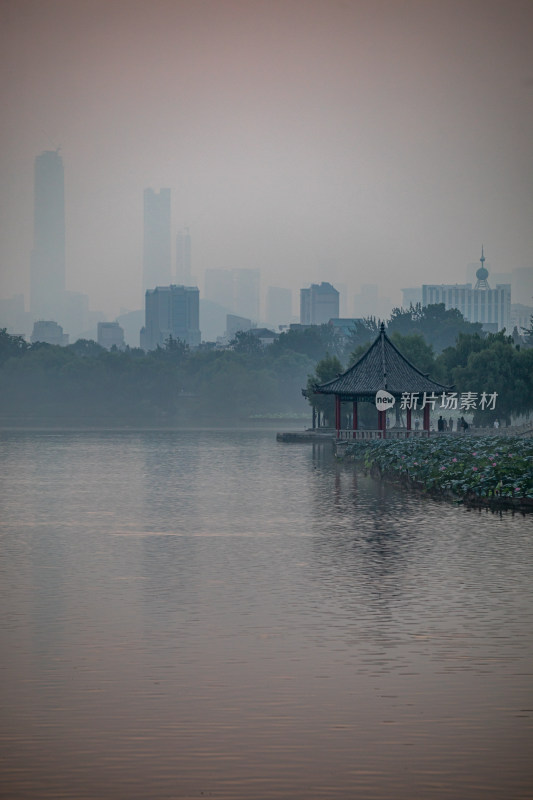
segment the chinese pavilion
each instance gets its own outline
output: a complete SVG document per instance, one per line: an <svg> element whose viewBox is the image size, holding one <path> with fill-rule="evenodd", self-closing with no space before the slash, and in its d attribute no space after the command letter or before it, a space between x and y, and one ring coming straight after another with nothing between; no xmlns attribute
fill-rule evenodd
<svg viewBox="0 0 533 800"><path fill-rule="evenodd" d="M346 402L352 403L353 413L353 436L357 438L358 423L357 406L360 401L374 402L377 392L383 390L393 396L397 402L404 398L407 419L406 432L411 431L411 414L420 399L423 412L423 431L430 431L430 410L443 392L448 392L450 388L432 380L418 369L405 358L386 335L383 322L379 334L367 351L354 365L334 379L314 387L314 393L335 396L335 426L338 439L341 432L341 403ZM386 438L386 411L378 411L378 436Z"/></svg>

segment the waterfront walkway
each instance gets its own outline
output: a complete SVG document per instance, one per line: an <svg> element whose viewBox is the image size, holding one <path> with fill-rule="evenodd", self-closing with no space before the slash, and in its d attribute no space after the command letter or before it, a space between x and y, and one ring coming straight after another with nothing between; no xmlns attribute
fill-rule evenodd
<svg viewBox="0 0 533 800"><path fill-rule="evenodd" d="M469 427L466 432L460 431L442 431L416 429L410 430L403 428L389 428L385 430L371 429L361 429L357 430L345 429L337 431L333 428L311 428L303 431L285 432L277 433L277 440L281 442L321 442L330 441L340 444L356 441L365 441L375 439L398 439L472 435L477 436L510 436L533 437L533 422L529 422L522 425L494 428L477 428Z"/></svg>

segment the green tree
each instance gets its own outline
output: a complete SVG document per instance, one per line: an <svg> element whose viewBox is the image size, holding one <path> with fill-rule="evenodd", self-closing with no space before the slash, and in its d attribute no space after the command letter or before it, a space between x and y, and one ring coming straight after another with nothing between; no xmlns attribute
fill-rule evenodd
<svg viewBox="0 0 533 800"><path fill-rule="evenodd" d="M342 345L336 340L334 328L327 324L323 324L289 329L281 334L272 344L269 349L274 357L288 351L302 354L307 356L315 363L330 353L341 357Z"/></svg>
<svg viewBox="0 0 533 800"><path fill-rule="evenodd" d="M10 358L23 356L29 346L22 335L13 335L8 333L6 328L0 328L0 365Z"/></svg>
<svg viewBox="0 0 533 800"><path fill-rule="evenodd" d="M533 313L530 318L529 327L522 327L521 330L523 334L525 341L526 346L533 347Z"/></svg>
<svg viewBox="0 0 533 800"><path fill-rule="evenodd" d="M316 412L322 414L324 419L329 426L333 426L335 421L335 405L334 396L319 394L314 392L314 387L321 384L332 380L342 373L342 365L337 356L332 356L328 354L316 364L314 373L308 376L306 391L307 400Z"/></svg>
<svg viewBox="0 0 533 800"><path fill-rule="evenodd" d="M415 306L411 305L409 309L394 308L387 324L387 332L389 336L394 332L406 335L416 333L421 334L428 344L432 345L436 353L440 353L447 347L453 346L460 333L469 334L481 333L482 328L481 323L471 323L465 320L460 311L456 309L446 309L444 303L423 306L418 302Z"/></svg>
<svg viewBox="0 0 533 800"><path fill-rule="evenodd" d="M264 349L262 344L258 337L250 330L248 331L237 331L234 338L230 343L230 347L237 353L258 358L262 358L264 354Z"/></svg>
<svg viewBox="0 0 533 800"><path fill-rule="evenodd" d="M361 320L354 321L350 336L345 346L345 357L349 365L354 363L370 346L380 332L380 321L373 317L368 317ZM355 359L354 354L359 354Z"/></svg>
<svg viewBox="0 0 533 800"><path fill-rule="evenodd" d="M72 352L81 357L96 357L106 350L103 347L93 340L79 339L74 343L66 347L71 352Z"/></svg>
<svg viewBox="0 0 533 800"><path fill-rule="evenodd" d="M497 393L496 407L492 411L478 409L474 416L474 424L482 426L490 425L496 417L509 423L514 415L527 414L533 409L533 358L529 349L521 350L515 346L512 338L503 332L496 334L489 334L481 349L470 351L465 364L456 365L451 371L452 380L458 392L474 392L480 396L484 392L488 394Z"/></svg>
<svg viewBox="0 0 533 800"><path fill-rule="evenodd" d="M479 352L489 346L489 341L478 333L472 334L459 333L455 345L446 348L436 357L436 369L439 376L439 380L446 384L452 383L454 378L454 370L459 367L465 367L471 354Z"/></svg>
<svg viewBox="0 0 533 800"><path fill-rule="evenodd" d="M390 337L391 340L403 356L422 372L432 375L435 373L435 359L432 345L428 344L422 335L417 333L404 335L397 332L393 332Z"/></svg>

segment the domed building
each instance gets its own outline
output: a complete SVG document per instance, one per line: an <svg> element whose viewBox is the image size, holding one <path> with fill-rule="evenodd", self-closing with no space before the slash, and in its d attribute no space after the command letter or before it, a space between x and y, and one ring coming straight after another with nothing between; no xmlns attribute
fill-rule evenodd
<svg viewBox="0 0 533 800"><path fill-rule="evenodd" d="M473 288L471 283L447 285L422 285L422 305L426 306L431 304L444 303L446 309L457 308L469 322L481 322L485 330L496 332L504 329L511 334L511 284L497 284L493 290L488 281L489 273L485 265L484 249L482 245L480 261L481 265L476 272L476 283Z"/></svg>
<svg viewBox="0 0 533 800"><path fill-rule="evenodd" d="M482 266L476 271L476 275L477 281L475 287L476 290L480 289L487 290L491 290L487 279L489 274L487 270L484 265L485 260L484 253L484 249L482 244L482 252L480 260Z"/></svg>

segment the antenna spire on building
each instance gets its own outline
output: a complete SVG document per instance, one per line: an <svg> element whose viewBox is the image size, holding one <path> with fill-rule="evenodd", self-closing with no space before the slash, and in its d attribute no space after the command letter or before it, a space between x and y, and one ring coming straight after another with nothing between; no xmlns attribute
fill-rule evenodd
<svg viewBox="0 0 533 800"><path fill-rule="evenodd" d="M474 289L483 289L487 290L491 288L490 287L487 279L489 274L487 270L484 265L485 260L483 243L482 246L482 251L480 260L481 266L476 272L477 281Z"/></svg>

